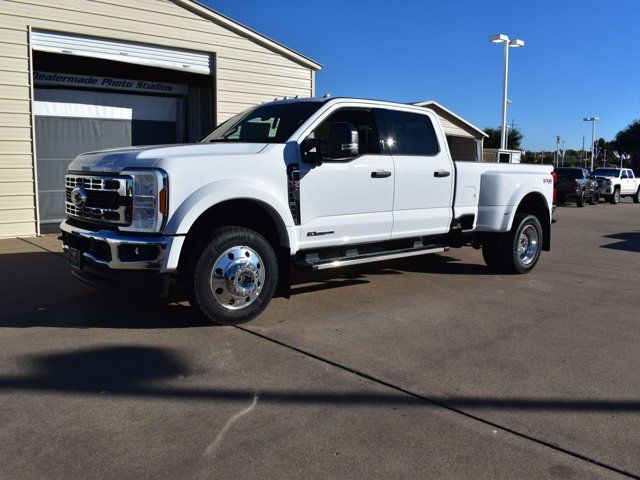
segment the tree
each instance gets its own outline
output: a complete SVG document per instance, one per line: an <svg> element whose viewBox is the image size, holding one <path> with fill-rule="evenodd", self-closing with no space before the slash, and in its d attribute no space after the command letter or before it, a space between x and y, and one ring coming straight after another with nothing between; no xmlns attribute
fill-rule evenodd
<svg viewBox="0 0 640 480"><path fill-rule="evenodd" d="M484 131L490 136L484 140L484 147L489 148L500 148L501 133L501 129L497 128L486 127ZM507 149L517 150L521 149L521 142L523 138L523 134L516 128L510 128L508 133L507 142Z"/></svg>
<svg viewBox="0 0 640 480"><path fill-rule="evenodd" d="M614 139L611 143L611 147L621 153L629 153L640 154L640 119L634 121L622 130L617 133Z"/></svg>

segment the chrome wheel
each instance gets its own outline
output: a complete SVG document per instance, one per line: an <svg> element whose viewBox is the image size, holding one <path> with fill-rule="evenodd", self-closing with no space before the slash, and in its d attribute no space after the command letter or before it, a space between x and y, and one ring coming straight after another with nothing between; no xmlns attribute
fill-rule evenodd
<svg viewBox="0 0 640 480"><path fill-rule="evenodd" d="M262 259L255 250L246 246L234 246L224 251L216 260L211 270L211 274L209 283L212 296L219 305L231 310L239 310L245 308L254 302L259 296L264 286L265 280L265 268Z"/></svg>
<svg viewBox="0 0 640 480"><path fill-rule="evenodd" d="M539 245L539 236L535 227L529 224L524 227L520 233L518 241L518 254L520 261L523 266L527 266L535 260L537 256Z"/></svg>

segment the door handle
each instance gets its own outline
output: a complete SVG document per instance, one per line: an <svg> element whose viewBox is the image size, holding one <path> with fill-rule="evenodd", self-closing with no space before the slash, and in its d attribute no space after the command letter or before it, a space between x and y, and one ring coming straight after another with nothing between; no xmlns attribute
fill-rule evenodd
<svg viewBox="0 0 640 480"><path fill-rule="evenodd" d="M383 170L379 170L377 171L371 172L371 178L385 178L391 176L391 172L389 171Z"/></svg>
<svg viewBox="0 0 640 480"><path fill-rule="evenodd" d="M444 177L448 177L450 175L450 171L440 170L434 172L434 177L440 178Z"/></svg>

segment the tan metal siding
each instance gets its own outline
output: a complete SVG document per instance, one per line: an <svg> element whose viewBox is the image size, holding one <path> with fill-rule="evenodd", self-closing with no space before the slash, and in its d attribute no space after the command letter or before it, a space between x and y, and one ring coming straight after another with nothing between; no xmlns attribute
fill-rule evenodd
<svg viewBox="0 0 640 480"><path fill-rule="evenodd" d="M20 235L33 235L36 231L33 174L33 161L31 149L31 123L29 78L28 42L26 26L20 29L11 28L2 21L0 29L0 237Z"/></svg>
<svg viewBox="0 0 640 480"><path fill-rule="evenodd" d="M0 13L0 236L30 235L36 232L34 197L29 74L28 25L33 28L109 38L207 52L215 55L217 91L217 120L220 122L250 106L272 99L276 96L310 96L312 92L312 74L308 68L241 35L168 0L24 0L5 0ZM24 207L29 200L32 207Z"/></svg>

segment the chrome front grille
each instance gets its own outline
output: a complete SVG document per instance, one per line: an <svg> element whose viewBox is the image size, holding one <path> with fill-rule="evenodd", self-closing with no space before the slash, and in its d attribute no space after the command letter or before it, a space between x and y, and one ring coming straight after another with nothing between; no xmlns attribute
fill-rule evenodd
<svg viewBox="0 0 640 480"><path fill-rule="evenodd" d="M68 216L89 221L121 225L127 225L131 223L132 203L132 179L128 177L117 177L86 175L67 175L65 180L66 192L66 212ZM73 189L81 189L82 194L85 199L84 203L80 202L74 202Z"/></svg>

